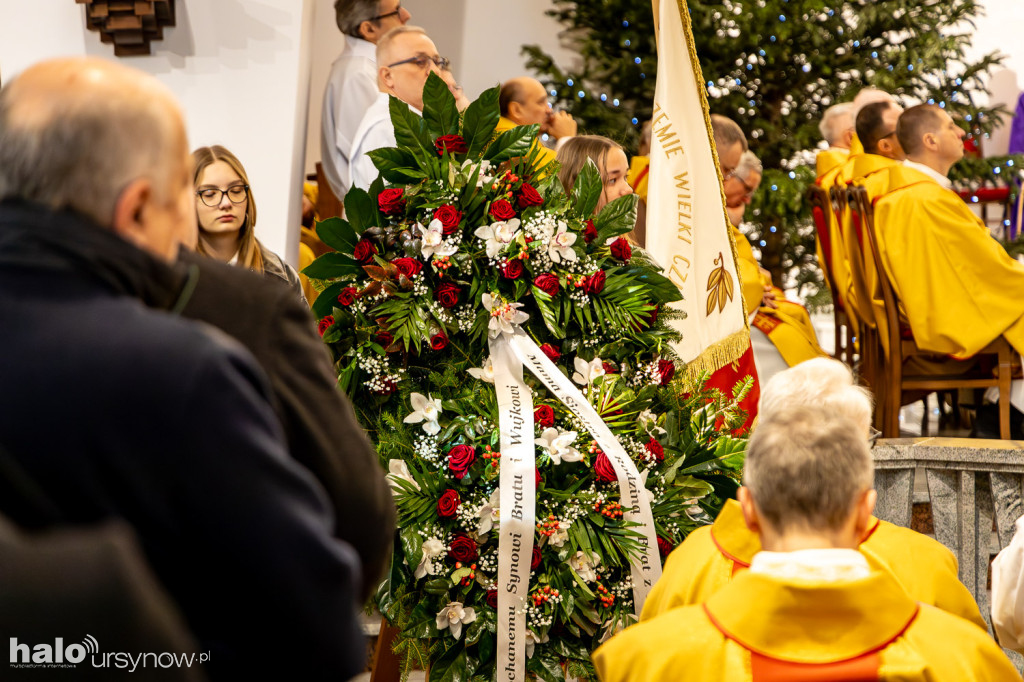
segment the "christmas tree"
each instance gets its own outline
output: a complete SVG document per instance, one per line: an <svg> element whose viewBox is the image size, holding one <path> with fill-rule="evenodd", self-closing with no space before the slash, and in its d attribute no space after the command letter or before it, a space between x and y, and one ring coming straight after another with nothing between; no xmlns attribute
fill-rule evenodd
<svg viewBox="0 0 1024 682"><path fill-rule="evenodd" d="M835 103L851 100L859 89L872 84L911 104L924 100L941 105L976 138L988 134L1004 110L978 106L978 95L985 92L985 75L1003 59L993 52L972 63L965 59L971 21L983 11L976 0L763 0L759 2L688 0L696 49L707 85L711 111L735 119L747 133L751 148L765 164L764 180L754 201L748 235L761 252L761 263L779 284L804 287L810 297L820 290L827 297L816 262L813 230L802 192L814 178L812 151L820 141L818 124L825 109ZM635 145L641 123L651 116L657 61L651 5L621 0L553 0L554 9L547 11L567 28L562 37L582 58L579 68L563 69L537 46L523 46L530 67L536 71L558 103L579 119L582 130L616 137L628 147ZM1007 176L1014 168L1014 158L963 164L958 178L970 185Z"/></svg>

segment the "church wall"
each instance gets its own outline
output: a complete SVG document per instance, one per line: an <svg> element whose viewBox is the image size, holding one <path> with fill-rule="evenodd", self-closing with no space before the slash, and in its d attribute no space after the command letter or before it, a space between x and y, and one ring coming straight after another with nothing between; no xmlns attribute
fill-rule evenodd
<svg viewBox="0 0 1024 682"><path fill-rule="evenodd" d="M177 0L177 26L164 31L164 40L153 42L151 56L123 58L119 61L154 75L174 92L184 108L192 147L221 143L233 151L246 167L259 212L257 235L268 247L295 263L301 205L301 178L306 131L313 0L222 0L199 2ZM5 81L36 61L52 57L88 55L114 59L112 46L101 44L98 35L85 29L84 7L69 0L0 0L0 71Z"/></svg>

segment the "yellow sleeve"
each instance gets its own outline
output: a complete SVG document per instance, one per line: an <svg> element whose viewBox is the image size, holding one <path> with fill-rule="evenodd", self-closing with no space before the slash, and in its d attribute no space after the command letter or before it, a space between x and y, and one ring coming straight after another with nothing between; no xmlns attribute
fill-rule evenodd
<svg viewBox="0 0 1024 682"><path fill-rule="evenodd" d="M736 246L737 260L737 266L741 282L745 313L749 316L760 306L764 296L764 288L762 284L760 268L747 238L734 226L730 226L730 231Z"/></svg>

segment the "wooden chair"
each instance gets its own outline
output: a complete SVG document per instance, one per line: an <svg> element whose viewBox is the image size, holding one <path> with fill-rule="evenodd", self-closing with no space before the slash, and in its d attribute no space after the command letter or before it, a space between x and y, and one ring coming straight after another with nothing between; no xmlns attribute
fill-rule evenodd
<svg viewBox="0 0 1024 682"><path fill-rule="evenodd" d="M818 185L811 185L807 192L807 198L810 204L817 237L825 262L819 264L825 276L826 282L832 294L834 318L834 350L833 357L849 364L852 363L853 348L852 329L848 315L839 297L839 292L834 279L831 264L832 250L829 212L834 210L827 192Z"/></svg>
<svg viewBox="0 0 1024 682"><path fill-rule="evenodd" d="M883 411L881 422L883 438L899 438L899 409L905 402L902 397L909 392L929 392L964 388L981 389L996 386L1000 392L999 409L1000 439L1010 439L1010 393L1013 350L1007 341L1001 336L980 351L977 356L993 356L998 366L997 376L978 374L940 375L909 374L904 372L904 364L909 358L934 356L935 352L919 349L911 334L901 331L898 309L898 301L881 257L872 206L863 187L853 187L851 191L851 201L855 203L863 224L863 235L867 242L877 270L880 287L884 301L888 354L883 360L879 377L881 384L877 392L880 398L878 408Z"/></svg>
<svg viewBox="0 0 1024 682"><path fill-rule="evenodd" d="M324 173L322 163L317 161L316 166L316 179L318 187L317 214L318 213L322 221L332 217L338 217L343 215L343 206L342 202L332 191Z"/></svg>
<svg viewBox="0 0 1024 682"><path fill-rule="evenodd" d="M873 313L862 320L863 315L850 311L857 318L859 331L857 341L857 346L859 353L859 376L875 394L879 397L879 374L883 357L883 352L876 323ZM849 257L848 263L855 280L866 282L867 278L863 268L863 257L871 257L866 252L863 237L863 221L858 204L851 199L854 186L834 185L830 191L834 204L844 208L844 216L848 216L848 221L843 226L843 230L852 230L856 238L861 258ZM858 296L870 297L870 291L858 292ZM868 303L864 308L871 307Z"/></svg>

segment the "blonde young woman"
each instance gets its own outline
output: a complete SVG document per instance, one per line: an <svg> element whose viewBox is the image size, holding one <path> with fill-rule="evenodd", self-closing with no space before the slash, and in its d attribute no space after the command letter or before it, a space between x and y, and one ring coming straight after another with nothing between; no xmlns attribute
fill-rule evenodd
<svg viewBox="0 0 1024 682"><path fill-rule="evenodd" d="M619 144L606 137L593 135L583 135L570 138L559 148L556 159L560 164L558 177L566 192L571 191L580 172L588 159L593 160L599 170L602 181L602 192L594 212L600 211L608 202L634 192L625 179L630 167L624 150Z"/></svg>
<svg viewBox="0 0 1024 682"><path fill-rule="evenodd" d="M199 231L198 252L229 264L249 269L280 280L302 295L301 286L297 272L276 254L265 247L255 236L256 208L246 172L238 158L223 146L214 146L197 148L192 155L197 217Z"/></svg>

